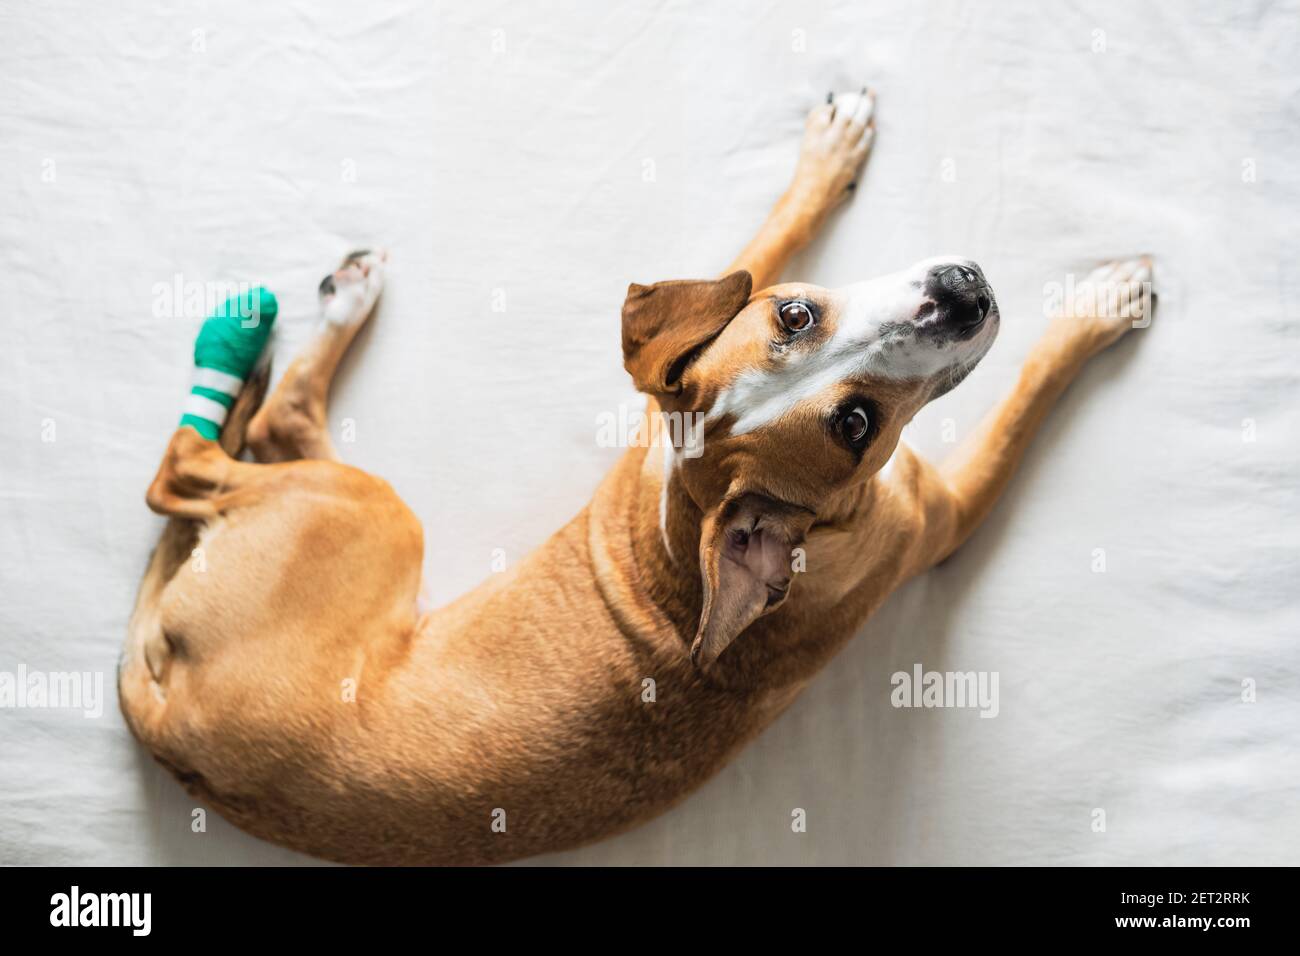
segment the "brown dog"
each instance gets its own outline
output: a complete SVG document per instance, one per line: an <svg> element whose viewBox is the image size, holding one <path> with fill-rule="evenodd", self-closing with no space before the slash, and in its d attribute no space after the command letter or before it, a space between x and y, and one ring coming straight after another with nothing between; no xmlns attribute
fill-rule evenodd
<svg viewBox="0 0 1300 956"><path fill-rule="evenodd" d="M1001 316L979 268L965 259L929 260L899 274L832 290L801 283L770 284L851 187L874 136L871 96L846 96L811 112L794 181L756 237L721 280L632 285L623 310L624 362L649 404L654 441L627 451L584 510L525 561L446 607L427 613L419 604L423 530L386 482L339 462L326 428L326 396L336 365L380 293L385 256L357 253L325 285L323 330L259 411L265 378L244 387L219 445L186 428L175 432L146 500L171 519L142 584L120 673L120 700L131 729L194 795L257 836L329 859L361 863L489 863L575 846L632 827L684 798L778 715L900 582L949 556L989 512L1048 408L1086 361L1145 316L1150 262L1121 263L1095 272L1032 352L1013 391L941 472L898 443L901 429L927 401L958 383L992 345ZM689 449L667 424L685 420ZM245 437L258 463L236 460Z"/></svg>

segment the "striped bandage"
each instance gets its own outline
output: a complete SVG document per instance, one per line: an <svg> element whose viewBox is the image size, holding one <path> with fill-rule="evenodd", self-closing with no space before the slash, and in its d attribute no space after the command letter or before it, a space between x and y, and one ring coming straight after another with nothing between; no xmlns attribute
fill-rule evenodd
<svg viewBox="0 0 1300 956"><path fill-rule="evenodd" d="M180 424L193 426L203 437L216 440L231 408L243 385L243 379L216 369L195 367L191 391L185 403Z"/></svg>
<svg viewBox="0 0 1300 956"><path fill-rule="evenodd" d="M253 369L265 346L278 310L275 298L268 290L259 287L226 300L204 323L196 340L194 355L195 366L191 389L184 406L180 427L189 426L209 440L217 440L228 414L246 379Z"/></svg>

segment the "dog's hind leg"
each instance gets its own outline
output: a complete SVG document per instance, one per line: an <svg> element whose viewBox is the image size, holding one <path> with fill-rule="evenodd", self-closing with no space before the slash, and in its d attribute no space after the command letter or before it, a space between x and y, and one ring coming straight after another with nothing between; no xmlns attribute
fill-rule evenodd
<svg viewBox="0 0 1300 956"><path fill-rule="evenodd" d="M170 518L155 549L137 595L119 673L119 688L133 687L141 703L149 699L149 691L162 681L171 656L167 636L160 620L162 595L187 561L203 559L196 550L203 521L216 517L261 467L232 459L242 443L243 425L265 387L265 369L246 384L229 417L219 443L202 438L192 427L180 427L173 435L158 471L145 496L151 509ZM153 712L147 705L136 712L140 714Z"/></svg>
<svg viewBox="0 0 1300 956"><path fill-rule="evenodd" d="M171 517L154 551L139 589L128 632L133 635L162 635L156 621L159 597L167 584L186 561L191 559L198 535L198 525L192 520L181 517ZM228 458L235 459L244 446L247 424L263 402L271 366L263 360L245 382L228 415L218 443ZM175 459L173 447L177 443L174 435L163 464ZM151 485L152 504L162 506L162 499ZM142 652L146 650L147 641L139 640L135 644ZM187 440L196 434L187 428L181 430ZM151 650L156 654L158 647Z"/></svg>
<svg viewBox="0 0 1300 956"><path fill-rule="evenodd" d="M338 269L323 280L320 286L321 325L303 351L292 361L278 387L249 425L248 443L258 461L276 462L307 458L339 460L329 433L326 411L328 392L337 366L360 328L371 314L382 289L387 253L382 251L361 251L350 254Z"/></svg>
<svg viewBox="0 0 1300 956"><path fill-rule="evenodd" d="M254 764L273 776L280 716L301 717L301 723L332 719L339 714L330 691L343 678L377 679L376 661L394 662L403 655L415 622L422 549L420 524L385 482L340 463L318 459L263 465L235 459L187 425L173 435L145 498L152 509L171 518L141 585L118 672L119 701L131 730L195 792L211 783L218 794L238 790L241 776ZM320 704L310 717L285 701L296 700ZM254 737L270 746L244 750Z"/></svg>
<svg viewBox="0 0 1300 956"><path fill-rule="evenodd" d="M831 211L854 193L861 168L869 153L874 139L874 92L864 88L860 93L828 95L827 101L809 114L797 167L790 185L754 238L728 269L728 273L743 269L752 273L754 291L776 283L789 259L812 239Z"/></svg>

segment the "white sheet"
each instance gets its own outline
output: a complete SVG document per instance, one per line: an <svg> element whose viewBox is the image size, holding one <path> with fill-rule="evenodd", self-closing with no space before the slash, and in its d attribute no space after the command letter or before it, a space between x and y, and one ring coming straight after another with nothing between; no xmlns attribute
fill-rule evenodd
<svg viewBox="0 0 1300 956"><path fill-rule="evenodd" d="M1109 254L1156 253L1161 304L1156 324L1090 367L1048 423L1002 505L956 560L903 589L773 730L685 805L639 831L556 860L589 863L1295 863L1300 845L1300 661L1297 657L1297 204L1297 4L1005 4L570 5L369 3L116 5L24 0L0 10L0 303L0 670L101 671L109 699L99 720L57 710L0 710L0 861L11 863L261 863L305 860L246 837L214 817L194 834L191 802L130 739L112 698L113 669L143 564L161 526L141 498L181 407L197 317L155 315L157 283L262 281L279 293L286 332L311 322L318 278L349 248L382 242L395 256L382 311L345 365L331 413L356 428L345 457L390 479L428 525L427 573L441 601L484 578L495 547L520 557L583 504L618 450L596 447L596 416L634 398L619 362L617 316L626 282L707 275L721 269L755 229L791 171L804 112L830 89L880 88L878 149L858 196L789 273L831 286L949 251L978 257L995 285L1005 316L1001 341L969 381L917 417L906 438L937 457L1005 390L1042 322L1044 286ZM891 708L889 675L919 662L929 669L998 671L1001 713ZM791 832L792 808L807 810L807 833Z"/></svg>

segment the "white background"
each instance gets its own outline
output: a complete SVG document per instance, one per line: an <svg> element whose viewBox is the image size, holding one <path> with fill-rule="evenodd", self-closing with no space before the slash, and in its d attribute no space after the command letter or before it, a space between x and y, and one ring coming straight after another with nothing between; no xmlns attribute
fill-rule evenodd
<svg viewBox="0 0 1300 956"><path fill-rule="evenodd" d="M353 419L346 459L387 477L427 523L426 572L440 601L484 579L495 547L515 561L580 508L619 451L596 446L597 416L635 399L620 364L618 315L626 283L716 274L752 234L791 173L805 112L831 89L879 88L877 149L856 199L787 274L831 286L953 251L981 261L1004 309L1002 339L968 382L918 416L905 437L925 454L943 455L945 418L959 439L1006 388L1043 321L1044 288L1108 255L1155 253L1161 303L1156 323L1093 364L1049 421L1000 507L955 561L904 588L776 726L680 809L625 837L554 859L590 863L1296 863L1300 857L1300 659L1297 643L1298 139L1296 4L961 3L569 4L411 3L5 3L0 22L0 669L103 671L109 699L98 721L62 711L0 710L0 863L259 863L306 859L252 840L210 815L207 833L191 833L191 801L131 740L116 709L112 673L139 578L161 525L142 499L186 394L197 315L155 314L157 283L239 280L267 283L281 299L282 354L314 318L316 282L352 247L386 244L394 257L381 311L344 366L330 411L335 433ZM913 666L1000 673L1000 715L891 709L889 676ZM807 833L790 832L794 807L807 810Z"/></svg>

